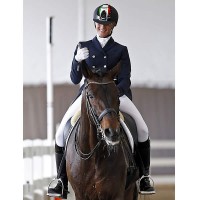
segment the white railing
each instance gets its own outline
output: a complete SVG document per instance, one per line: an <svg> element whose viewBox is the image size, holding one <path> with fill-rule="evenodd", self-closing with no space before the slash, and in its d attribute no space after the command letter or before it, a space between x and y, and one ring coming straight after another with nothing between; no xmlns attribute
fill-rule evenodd
<svg viewBox="0 0 200 200"><path fill-rule="evenodd" d="M37 139L35 140L24 140L23 145L24 172L23 200L46 200L53 199L46 196L47 186L51 179L56 176L56 170L54 154L54 142L50 144L47 140L41 140ZM158 167L175 167L175 160L174 156L169 158L151 158L151 168ZM152 150L171 149L173 150L175 148L175 144L174 140L151 140L151 146ZM171 175L167 175L153 176L154 182L157 184L174 184L175 178L173 174ZM72 190L70 186L71 193L68 199L74 199L74 195Z"/></svg>
<svg viewBox="0 0 200 200"><path fill-rule="evenodd" d="M151 140L151 150L175 150L175 140ZM151 168L160 167L175 167L175 157L158 157L156 158L152 157L151 160ZM173 174L169 174L171 175L159 175L153 176L154 182L157 184L175 184L175 175Z"/></svg>
<svg viewBox="0 0 200 200"><path fill-rule="evenodd" d="M34 200L47 199L46 194L47 186L52 177L55 177L56 173L56 169L54 159L54 148L52 144L51 144L46 140L41 140L37 139L35 140L25 140L23 143L23 148L24 170L24 176L23 195L23 199L26 200Z"/></svg>

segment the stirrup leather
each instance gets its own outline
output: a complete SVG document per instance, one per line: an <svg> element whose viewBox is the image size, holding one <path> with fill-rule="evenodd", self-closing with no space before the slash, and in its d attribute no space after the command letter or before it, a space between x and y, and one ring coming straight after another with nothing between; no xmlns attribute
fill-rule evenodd
<svg viewBox="0 0 200 200"><path fill-rule="evenodd" d="M52 183L56 181L58 182L57 185L60 181L62 185L62 191L61 198L63 195L64 189L64 185L62 180L59 178L55 178L49 183L48 188L47 192L48 190L49 192L49 189ZM46 194L49 195L49 193Z"/></svg>

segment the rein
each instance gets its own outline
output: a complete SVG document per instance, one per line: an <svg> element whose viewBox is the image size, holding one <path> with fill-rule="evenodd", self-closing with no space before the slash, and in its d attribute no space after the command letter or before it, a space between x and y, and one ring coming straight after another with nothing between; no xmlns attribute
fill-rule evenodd
<svg viewBox="0 0 200 200"><path fill-rule="evenodd" d="M92 157L92 156L100 145L103 139L104 141L106 137L105 134L105 133L100 123L104 116L112 112L118 115L118 114L115 109L111 108L107 108L104 110L102 112L99 116L97 116L95 111L90 102L88 92L86 91L86 105L88 116L90 116L95 125L97 130L97 134L98 142L92 150L88 153L83 153L80 149L78 145L77 137L75 137L75 148L77 153L80 157L82 159L86 160ZM105 83L94 82L92 81L93 82L88 82L86 86L85 85L85 89L87 89L90 84L106 85L109 84L114 83L115 85L114 81L105 82Z"/></svg>

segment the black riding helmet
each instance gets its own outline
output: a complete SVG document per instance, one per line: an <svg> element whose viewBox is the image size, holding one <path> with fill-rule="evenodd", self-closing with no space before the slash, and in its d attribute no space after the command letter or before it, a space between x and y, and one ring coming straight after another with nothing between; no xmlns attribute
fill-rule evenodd
<svg viewBox="0 0 200 200"><path fill-rule="evenodd" d="M118 13L116 9L110 5L108 4L104 4L100 6L95 9L93 16L93 21L96 22L100 24L108 24L114 22L115 22L115 26L117 25L118 19Z"/></svg>

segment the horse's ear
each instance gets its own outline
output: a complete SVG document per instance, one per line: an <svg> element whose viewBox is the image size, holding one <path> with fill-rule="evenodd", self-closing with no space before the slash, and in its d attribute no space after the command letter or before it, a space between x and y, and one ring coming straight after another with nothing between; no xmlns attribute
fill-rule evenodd
<svg viewBox="0 0 200 200"><path fill-rule="evenodd" d="M88 79L92 77L92 72L87 65L85 61L82 61L81 67L82 69L82 73L85 78Z"/></svg>
<svg viewBox="0 0 200 200"><path fill-rule="evenodd" d="M109 74L112 79L114 79L116 77L120 70L121 65L120 61L119 61L116 66L109 71Z"/></svg>

